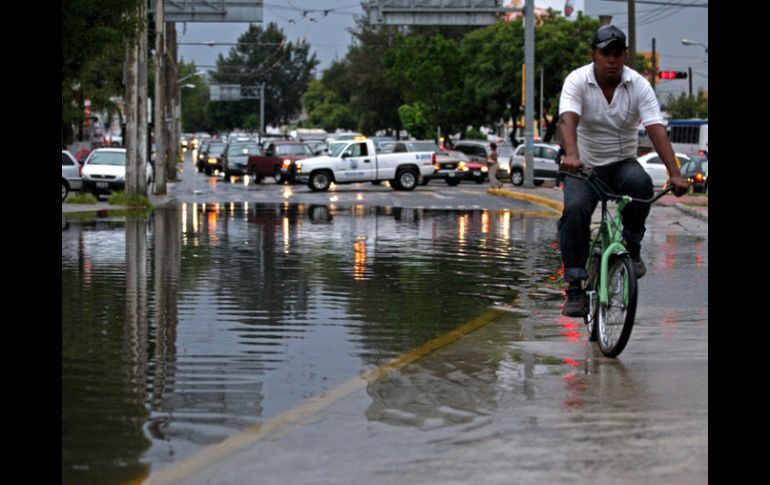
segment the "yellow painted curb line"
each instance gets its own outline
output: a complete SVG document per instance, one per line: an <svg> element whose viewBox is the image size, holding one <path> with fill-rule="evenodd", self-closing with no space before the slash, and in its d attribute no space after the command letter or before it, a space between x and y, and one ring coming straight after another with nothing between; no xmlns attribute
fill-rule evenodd
<svg viewBox="0 0 770 485"><path fill-rule="evenodd" d="M486 192L492 195L497 195L531 202L545 206L556 211L561 214L564 208L563 203L552 199L534 195L500 189L490 189Z"/></svg>
<svg viewBox="0 0 770 485"><path fill-rule="evenodd" d="M144 484L163 484L180 482L221 460L265 438L279 436L307 418L316 414L332 404L343 399L358 390L396 370L420 359L452 343L471 332L484 326L507 312L491 308L478 317L380 366L351 379L328 391L308 399L301 404L266 421L249 427L218 444L206 448L186 459L152 474Z"/></svg>

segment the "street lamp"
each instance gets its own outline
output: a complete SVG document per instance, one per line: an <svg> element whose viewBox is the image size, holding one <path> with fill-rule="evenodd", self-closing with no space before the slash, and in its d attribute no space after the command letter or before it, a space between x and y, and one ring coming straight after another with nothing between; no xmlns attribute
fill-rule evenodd
<svg viewBox="0 0 770 485"><path fill-rule="evenodd" d="M189 78L197 75L201 75L206 74L206 71L200 70L188 75L181 78L177 79L177 83L179 83Z"/></svg>
<svg viewBox="0 0 770 485"><path fill-rule="evenodd" d="M702 43L684 38L680 40L683 45L699 45L703 47L704 47L706 55L707 53L708 55L708 46Z"/></svg>

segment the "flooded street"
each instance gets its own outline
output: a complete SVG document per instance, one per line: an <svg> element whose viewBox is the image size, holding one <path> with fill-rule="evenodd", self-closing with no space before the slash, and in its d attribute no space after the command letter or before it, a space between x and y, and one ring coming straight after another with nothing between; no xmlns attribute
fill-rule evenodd
<svg viewBox="0 0 770 485"><path fill-rule="evenodd" d="M608 359L586 341L582 322L559 315L563 296L555 216L495 197L492 208L379 207L372 205L254 201L261 189L236 184L224 186L233 201L206 204L191 196L145 214L111 214L106 217L68 215L62 234L62 483L304 483L707 483L708 475L708 223L684 216L673 208L654 207L643 250L649 273L640 281L639 310L630 343L619 359ZM202 175L191 183L212 185Z"/></svg>
<svg viewBox="0 0 770 485"><path fill-rule="evenodd" d="M356 208L348 210L285 205L183 204L177 208L157 209L151 216L73 221L62 234L64 476L74 483L87 476L115 482L142 476L151 467L179 460L250 425L274 415L457 327L495 304L504 304L516 298L525 286L540 284L543 268L558 269L558 254L551 245L556 225L553 218L529 219L507 211L451 212L406 209ZM545 294L558 300L557 290Z"/></svg>

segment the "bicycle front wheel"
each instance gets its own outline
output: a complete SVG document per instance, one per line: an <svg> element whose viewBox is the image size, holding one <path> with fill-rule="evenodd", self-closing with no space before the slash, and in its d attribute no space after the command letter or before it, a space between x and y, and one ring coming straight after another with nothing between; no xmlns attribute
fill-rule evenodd
<svg viewBox="0 0 770 485"><path fill-rule="evenodd" d="M634 322L637 299L637 281L633 264L628 254L611 259L607 277L608 297L608 303L599 305L597 322L598 338L598 345L603 354L613 358L618 356L624 349L630 337Z"/></svg>
<svg viewBox="0 0 770 485"><path fill-rule="evenodd" d="M588 277L584 282L584 290L587 296L587 303L588 307L584 316L584 323L585 323L589 341L593 342L597 340L598 300L598 286L600 267L600 254L593 254L590 258L587 268Z"/></svg>

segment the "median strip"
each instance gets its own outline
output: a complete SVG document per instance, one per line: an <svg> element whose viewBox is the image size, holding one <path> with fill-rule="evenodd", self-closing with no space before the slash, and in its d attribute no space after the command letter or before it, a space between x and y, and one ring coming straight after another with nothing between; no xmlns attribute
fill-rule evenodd
<svg viewBox="0 0 770 485"><path fill-rule="evenodd" d="M530 194L519 192L515 192L502 189L490 189L486 190L488 194L502 196L532 202L549 208L561 214L564 207L562 202L548 198Z"/></svg>

